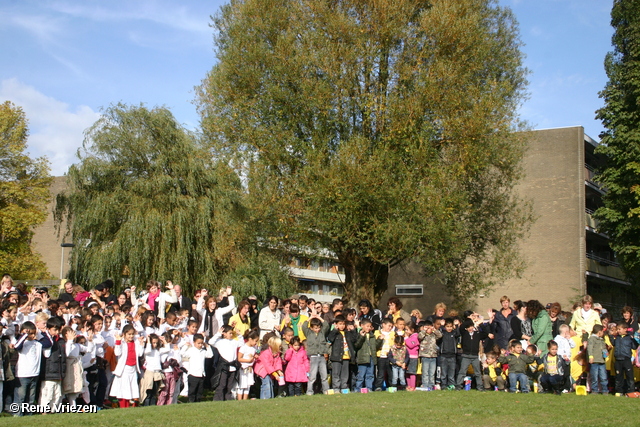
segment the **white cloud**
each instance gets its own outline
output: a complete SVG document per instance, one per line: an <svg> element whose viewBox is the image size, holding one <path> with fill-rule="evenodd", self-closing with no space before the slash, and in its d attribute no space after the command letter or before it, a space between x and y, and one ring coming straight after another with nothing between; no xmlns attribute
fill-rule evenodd
<svg viewBox="0 0 640 427"><path fill-rule="evenodd" d="M46 95L14 78L1 81L0 88L0 102L8 100L23 108L29 122L30 136L28 142L29 151L34 157L47 156L51 164L51 173L55 176L60 176L67 172L69 166L77 161L76 154L77 150L82 144L85 129L89 127L100 117L99 113L94 111L88 106L79 106L73 112L69 105Z"/></svg>
<svg viewBox="0 0 640 427"><path fill-rule="evenodd" d="M64 32L62 23L51 16L39 15L29 15L16 14L11 15L8 23L21 28L32 34L41 42L47 44L56 42L56 38Z"/></svg>

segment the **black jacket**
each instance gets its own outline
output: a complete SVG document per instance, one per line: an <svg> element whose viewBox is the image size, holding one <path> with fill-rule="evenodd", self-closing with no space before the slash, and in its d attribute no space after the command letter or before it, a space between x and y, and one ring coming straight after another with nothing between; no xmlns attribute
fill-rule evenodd
<svg viewBox="0 0 640 427"><path fill-rule="evenodd" d="M327 337L328 341L331 345L330 361L335 362L343 362L344 346L343 337L339 330L335 329L330 331ZM356 362L355 344L358 339L358 333L355 331L347 331L346 328L344 332L347 342L350 359L352 363Z"/></svg>
<svg viewBox="0 0 640 427"><path fill-rule="evenodd" d="M479 345L481 341L487 337L486 333L478 331L474 332L472 335L465 329L460 328L461 341L462 345L462 355L472 355L477 356L479 353Z"/></svg>
<svg viewBox="0 0 640 427"><path fill-rule="evenodd" d="M41 365L40 376L42 380L59 381L63 379L66 374L66 344L65 340L52 338L46 333L45 336L39 341L48 340L50 344L50 347L46 349L43 344L43 355ZM50 352L49 357L44 356Z"/></svg>
<svg viewBox="0 0 640 427"><path fill-rule="evenodd" d="M447 332L443 326L441 329L442 337L438 341L440 348L440 352L442 356L447 357L451 357L456 356L457 352L457 346L460 335L459 330L455 328L450 332Z"/></svg>

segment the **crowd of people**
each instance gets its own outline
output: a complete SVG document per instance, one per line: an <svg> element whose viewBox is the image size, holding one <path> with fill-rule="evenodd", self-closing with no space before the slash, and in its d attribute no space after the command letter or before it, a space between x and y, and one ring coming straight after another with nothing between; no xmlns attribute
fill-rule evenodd
<svg viewBox="0 0 640 427"><path fill-rule="evenodd" d="M225 288L213 295L203 288L190 298L182 293L181 287L167 280L164 291L160 282L150 280L141 292L133 286L113 295L114 282L107 280L88 291L68 281L55 300L46 288L28 288L5 274L0 285L0 390L4 399L2 409L23 416L21 403L37 403L40 408L51 408L61 403L95 405L99 408L159 405L201 401L207 391L214 401L355 392L457 390L469 389L560 394L578 391L636 397L635 384L640 363L634 355L640 339L637 320L631 307L625 307L616 320L587 294L566 313L558 303L541 304L538 300L511 302L507 296L500 298L501 307L483 316L473 311L457 312L440 303L425 317L417 308L407 313L398 297L390 298L384 313L365 300L348 308L340 298L326 304L298 294L283 300L271 295L261 307L254 295L237 302L231 288Z"/></svg>

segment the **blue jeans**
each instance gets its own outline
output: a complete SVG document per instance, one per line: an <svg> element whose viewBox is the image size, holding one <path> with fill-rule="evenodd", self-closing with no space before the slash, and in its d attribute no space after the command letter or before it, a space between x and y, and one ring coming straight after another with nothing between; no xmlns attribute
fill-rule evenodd
<svg viewBox="0 0 640 427"><path fill-rule="evenodd" d="M260 399L268 399L273 398L273 380L271 376L272 375L267 375L266 377L262 379L262 381L260 393Z"/></svg>
<svg viewBox="0 0 640 427"><path fill-rule="evenodd" d="M373 391L374 371L374 367L373 358L370 357L370 362L367 364L358 364L358 372L356 384L356 391L360 391L365 385L369 391Z"/></svg>
<svg viewBox="0 0 640 427"><path fill-rule="evenodd" d="M392 374L391 385L395 387L396 386L398 385L398 381L399 381L399 385L404 386L406 386L405 374L405 370L401 367L397 365L393 364L395 365L392 365Z"/></svg>
<svg viewBox="0 0 640 427"><path fill-rule="evenodd" d="M607 375L606 366L604 363L593 363L590 365L591 383L591 393L597 393L608 394L608 379ZM600 391L598 390L600 385Z"/></svg>
<svg viewBox="0 0 640 427"><path fill-rule="evenodd" d="M16 387L14 393L14 403L19 405L19 410L13 415L18 416L22 416L21 405L23 403L35 404L35 400L38 383L38 376L34 377L28 377L16 378ZM27 415L31 415L31 413L27 413Z"/></svg>
<svg viewBox="0 0 640 427"><path fill-rule="evenodd" d="M437 364L437 359L432 357L421 357L422 365L422 387L429 387L433 388L435 384L435 372Z"/></svg>
<svg viewBox="0 0 640 427"><path fill-rule="evenodd" d="M529 392L529 380L528 376L524 373L509 373L509 387L510 385L509 392L516 392L517 388L517 382L520 381L520 388L521 392L525 392L525 393Z"/></svg>

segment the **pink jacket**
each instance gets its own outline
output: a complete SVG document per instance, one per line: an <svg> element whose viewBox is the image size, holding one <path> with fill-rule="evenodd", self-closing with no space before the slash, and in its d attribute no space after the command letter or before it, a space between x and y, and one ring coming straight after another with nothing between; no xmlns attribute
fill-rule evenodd
<svg viewBox="0 0 640 427"><path fill-rule="evenodd" d="M420 345L420 342L418 338L418 333L414 333L405 338L405 345L407 349L410 358L418 358Z"/></svg>
<svg viewBox="0 0 640 427"><path fill-rule="evenodd" d="M309 364L309 360L307 357L306 351L302 346L297 352L290 346L285 355L285 359L288 363L285 372L285 381L294 383L297 382L307 382L308 378L307 374L310 368Z"/></svg>
<svg viewBox="0 0 640 427"><path fill-rule="evenodd" d="M254 372L262 378L266 377L274 372L282 370L282 361L279 353L273 354L269 347L261 352L255 364Z"/></svg>

